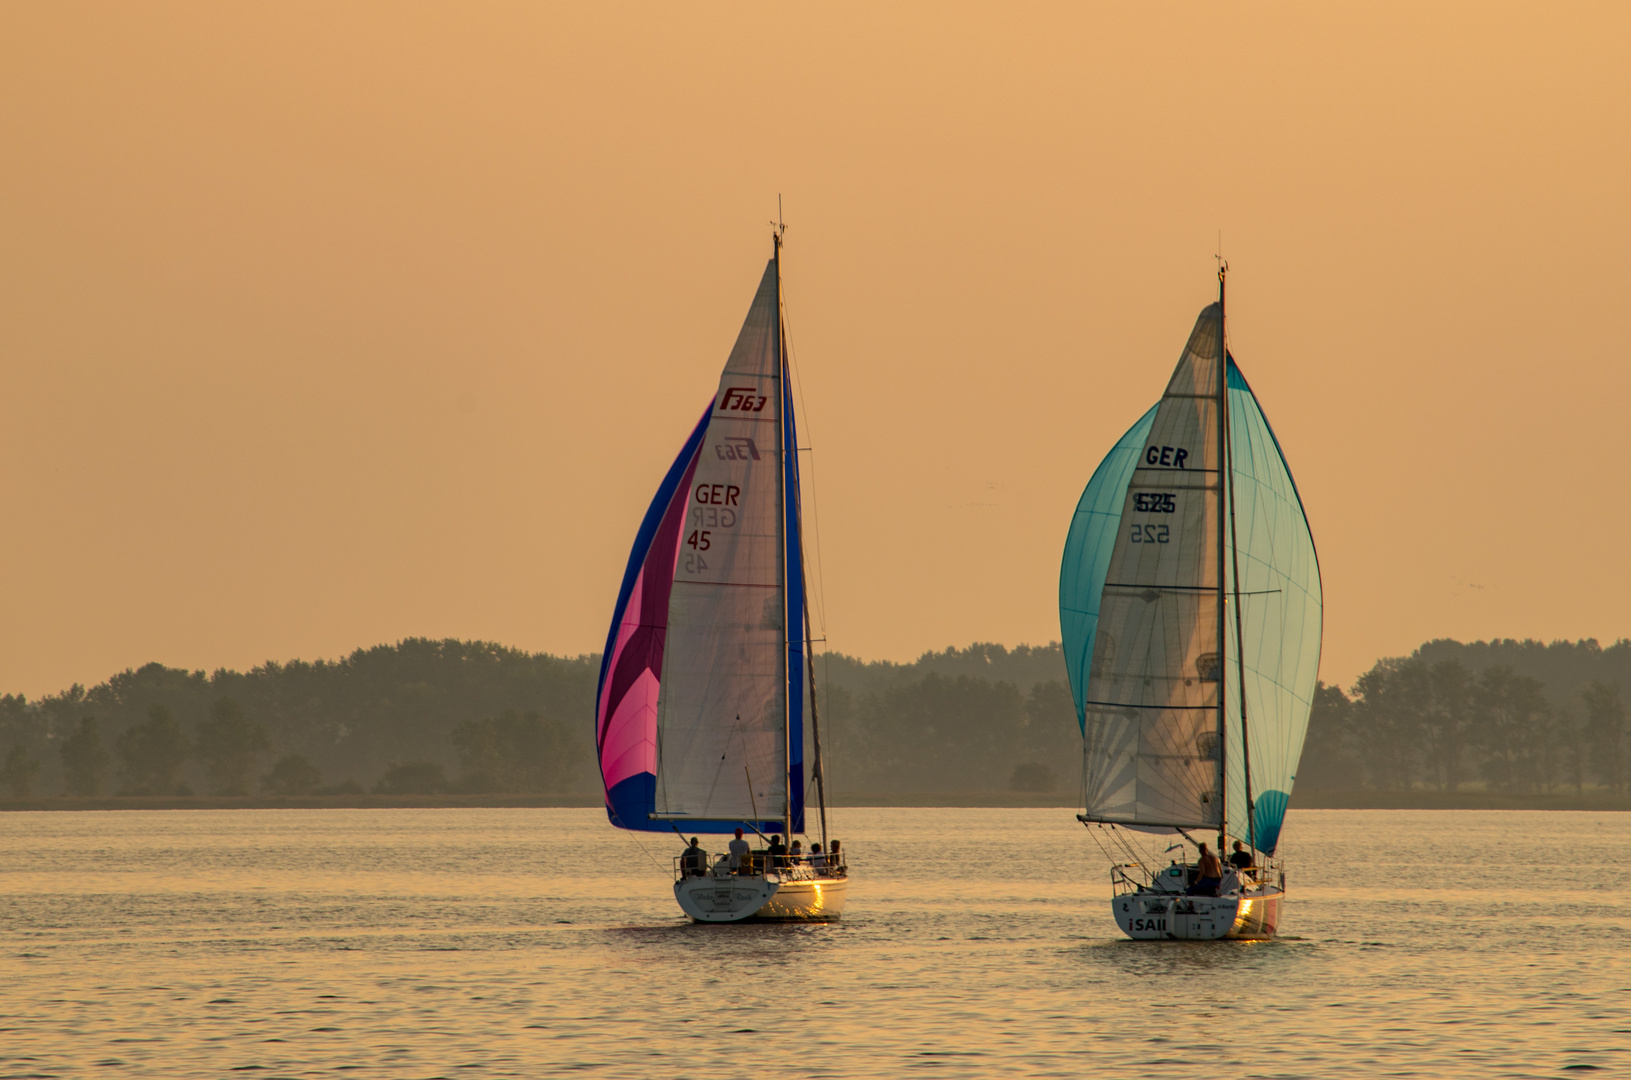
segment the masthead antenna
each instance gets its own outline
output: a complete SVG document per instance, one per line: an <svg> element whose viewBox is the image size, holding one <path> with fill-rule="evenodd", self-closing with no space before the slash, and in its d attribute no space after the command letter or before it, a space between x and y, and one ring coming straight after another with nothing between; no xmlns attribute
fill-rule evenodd
<svg viewBox="0 0 1631 1080"><path fill-rule="evenodd" d="M770 222L775 236L778 241L785 235L786 226L783 220L782 207L782 195L778 192L778 216L777 220Z"/></svg>

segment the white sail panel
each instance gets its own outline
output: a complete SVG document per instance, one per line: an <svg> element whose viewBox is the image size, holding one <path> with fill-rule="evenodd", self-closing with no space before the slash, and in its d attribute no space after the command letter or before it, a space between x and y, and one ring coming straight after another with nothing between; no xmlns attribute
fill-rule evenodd
<svg viewBox="0 0 1631 1080"><path fill-rule="evenodd" d="M1090 671L1082 703L1087 817L1135 824L1207 827L1221 823L1223 808L1218 702L1220 668L1218 391L1221 374L1220 310L1215 304L1201 313L1159 406L1125 496L1119 529L1104 586Z"/></svg>
<svg viewBox="0 0 1631 1080"><path fill-rule="evenodd" d="M657 813L708 819L781 818L787 807L786 702L787 690L781 442L782 393L776 267L771 261L723 373L691 486L671 595L658 715Z"/></svg>

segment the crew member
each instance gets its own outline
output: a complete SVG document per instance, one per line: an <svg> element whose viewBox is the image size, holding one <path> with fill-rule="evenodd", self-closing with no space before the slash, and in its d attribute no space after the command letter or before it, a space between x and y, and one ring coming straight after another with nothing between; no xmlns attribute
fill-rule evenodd
<svg viewBox="0 0 1631 1080"><path fill-rule="evenodd" d="M1199 843L1199 856L1196 866L1196 881L1187 891L1187 895L1196 896L1216 896L1222 879L1222 867L1218 858L1210 851L1205 843Z"/></svg>
<svg viewBox="0 0 1631 1080"><path fill-rule="evenodd" d="M735 838L729 843L728 848L730 867L734 872L741 872L748 864L751 851L750 846L744 838L744 830L738 827L735 831Z"/></svg>
<svg viewBox="0 0 1631 1080"><path fill-rule="evenodd" d="M707 853L701 848L698 837L692 837L689 846L682 855L682 868L686 876L702 876L706 873L707 861Z"/></svg>

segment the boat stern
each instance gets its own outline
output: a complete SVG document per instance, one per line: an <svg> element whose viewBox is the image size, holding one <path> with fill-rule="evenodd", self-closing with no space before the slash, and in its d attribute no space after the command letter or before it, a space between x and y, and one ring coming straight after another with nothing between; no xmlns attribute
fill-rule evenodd
<svg viewBox="0 0 1631 1080"><path fill-rule="evenodd" d="M757 875L733 874L724 876L707 875L681 878L674 885L675 897L681 908L693 921L711 923L743 921L754 916L769 903L779 889L779 884Z"/></svg>

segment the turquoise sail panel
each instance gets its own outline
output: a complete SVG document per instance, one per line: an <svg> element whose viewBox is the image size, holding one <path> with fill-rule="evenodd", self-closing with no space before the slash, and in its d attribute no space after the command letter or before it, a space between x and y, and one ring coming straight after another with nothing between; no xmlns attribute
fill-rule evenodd
<svg viewBox="0 0 1631 1080"><path fill-rule="evenodd" d="M1124 434L1098 466L1082 494L1072 520L1064 551L1060 579L1060 608L1062 643L1079 725L1085 731L1084 706L1102 594L1126 498L1127 488L1160 404L1153 406Z"/></svg>
<svg viewBox="0 0 1631 1080"><path fill-rule="evenodd" d="M1241 754L1240 692L1244 690L1248 721L1244 734L1249 756L1254 807L1250 843L1270 855L1276 848L1304 740L1318 672L1323 618L1322 588L1317 554L1297 488L1277 439L1251 389L1231 357L1227 367L1234 509L1234 541L1239 569L1240 649L1237 645L1232 610L1226 627L1227 749L1225 758L1229 831L1247 837L1245 755ZM1230 603L1235 603L1234 557L1226 560L1226 587Z"/></svg>

